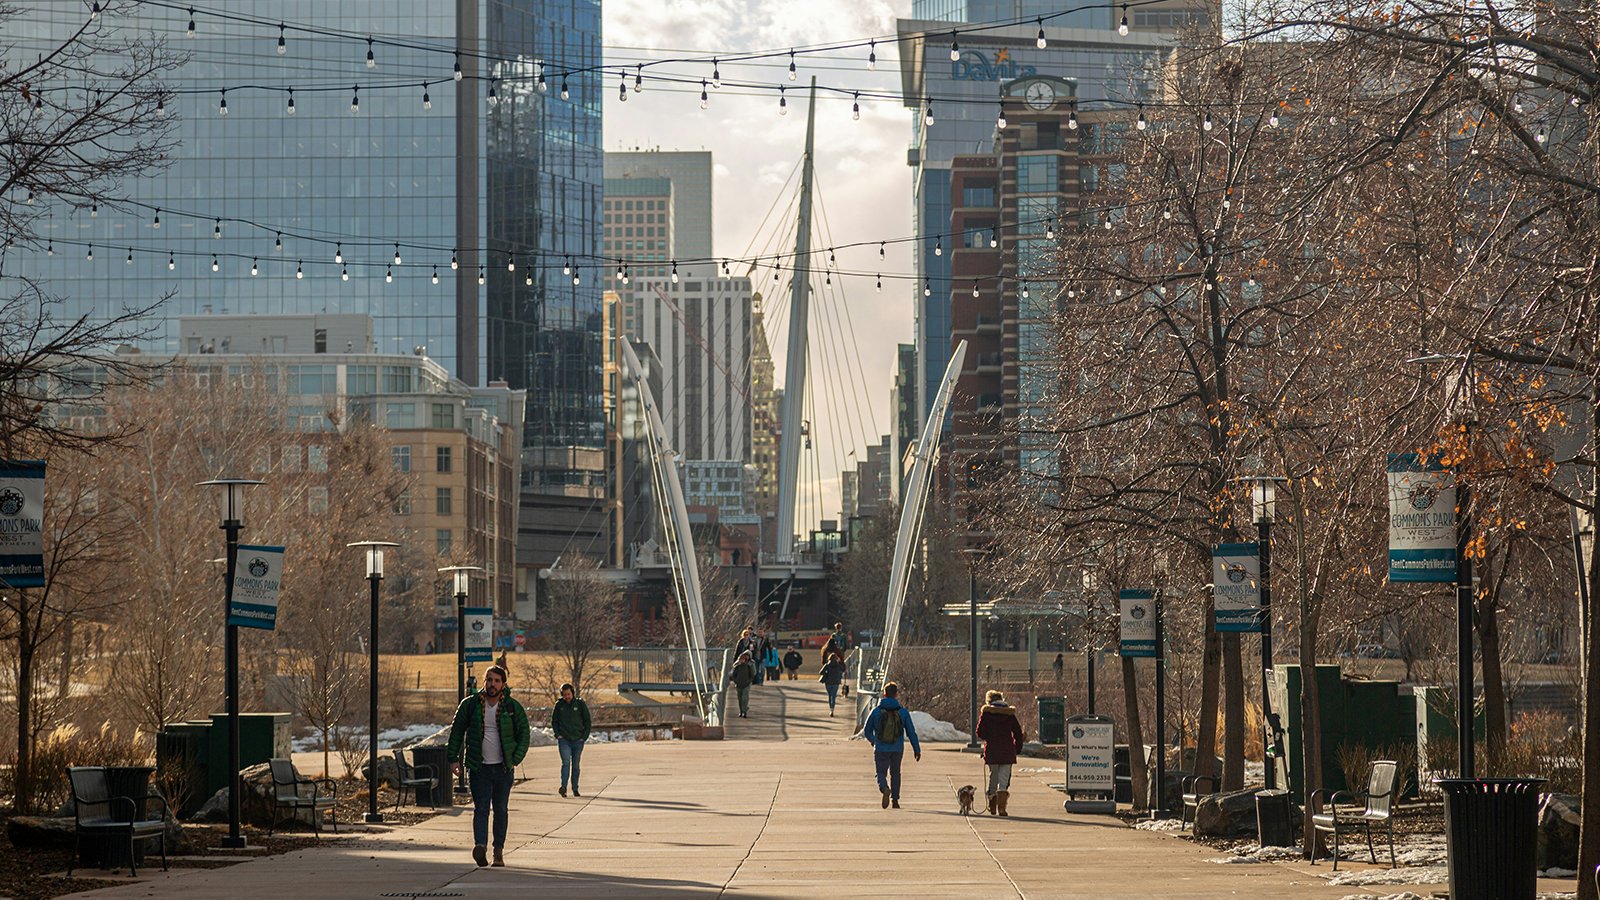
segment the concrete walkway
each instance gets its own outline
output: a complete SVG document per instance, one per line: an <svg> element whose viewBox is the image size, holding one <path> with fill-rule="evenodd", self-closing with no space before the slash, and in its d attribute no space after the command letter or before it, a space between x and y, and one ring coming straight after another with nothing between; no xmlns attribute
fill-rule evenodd
<svg viewBox="0 0 1600 900"><path fill-rule="evenodd" d="M812 680L754 688L750 719L732 719L726 741L592 745L585 751L582 799L555 794L559 763L554 747L531 751L527 769L537 775L514 790L506 869L478 868L471 863L471 811L458 809L412 827L325 842L323 847L212 870L178 870L82 897L291 898L464 897L666 897L689 896L800 897L1262 897L1331 898L1425 888L1329 888L1320 875L1329 867L1298 864L1220 865L1206 861L1219 853L1167 835L1134 830L1109 817L1068 816L1047 781L1061 779L1060 771L1032 771L1014 778L1010 819L955 815L954 787L981 783L979 760L948 745L927 747L919 764L906 757L903 810L881 809L866 743L848 740L849 711L829 719L822 686Z"/></svg>

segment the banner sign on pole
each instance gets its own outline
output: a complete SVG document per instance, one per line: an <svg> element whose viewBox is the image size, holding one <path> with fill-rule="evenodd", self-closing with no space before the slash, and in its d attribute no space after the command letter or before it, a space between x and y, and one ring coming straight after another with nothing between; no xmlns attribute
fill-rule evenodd
<svg viewBox="0 0 1600 900"><path fill-rule="evenodd" d="M493 659L494 612L492 608L484 607L465 607L464 612L464 631L461 637L463 641L464 662L487 662Z"/></svg>
<svg viewBox="0 0 1600 900"><path fill-rule="evenodd" d="M273 630L275 625L282 575L284 548L271 546L238 545L227 624L237 626Z"/></svg>
<svg viewBox="0 0 1600 900"><path fill-rule="evenodd" d="M0 582L15 588L44 587L43 518L46 462L32 460L0 460Z"/></svg>
<svg viewBox="0 0 1600 900"><path fill-rule="evenodd" d="M1456 488L1454 476L1435 461L1424 462L1416 453L1389 454L1387 469L1389 493L1389 581L1394 582L1423 583L1450 583L1455 580L1457 567Z"/></svg>
<svg viewBox="0 0 1600 900"><path fill-rule="evenodd" d="M1126 657L1145 657L1152 658L1156 656L1156 626L1153 592L1145 590L1124 589L1120 591L1121 632L1120 655Z"/></svg>
<svg viewBox="0 0 1600 900"><path fill-rule="evenodd" d="M1214 549L1213 560L1214 607L1215 630L1219 632L1255 632L1260 630L1261 617L1259 549L1257 543L1220 544Z"/></svg>

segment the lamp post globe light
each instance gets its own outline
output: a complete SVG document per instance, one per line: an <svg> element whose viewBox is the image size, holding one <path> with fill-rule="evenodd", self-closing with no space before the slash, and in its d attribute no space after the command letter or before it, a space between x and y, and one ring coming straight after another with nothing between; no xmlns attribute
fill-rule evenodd
<svg viewBox="0 0 1600 900"><path fill-rule="evenodd" d="M368 823L380 823L384 820L378 810L378 656L379 594L384 572L384 552L386 548L399 547L398 543L382 541L349 542L348 547L362 548L365 559L365 573L370 586L370 628L368 644L369 654L369 757L368 762L369 792L369 808L363 819Z"/></svg>
<svg viewBox="0 0 1600 900"><path fill-rule="evenodd" d="M457 674L456 697L458 703L466 697L465 678L465 649L464 645L465 633L465 608L468 598L472 573L485 571L481 566L449 566L437 569L440 574L448 573L451 577L456 609L457 632L456 637ZM456 775L455 780L454 793L466 793L467 789L463 775Z"/></svg>
<svg viewBox="0 0 1600 900"><path fill-rule="evenodd" d="M1271 609L1271 559L1272 541L1271 530L1276 510L1276 485L1288 479L1274 475L1245 476L1237 480L1249 485L1251 493L1252 515L1257 528L1258 543L1260 612L1258 621L1261 638L1262 716L1265 788L1269 790L1277 789L1274 760L1277 747L1277 716L1272 713L1270 695L1270 675L1272 671L1272 657L1273 619Z"/></svg>
<svg viewBox="0 0 1600 900"><path fill-rule="evenodd" d="M244 526L244 487L263 484L259 480L227 478L202 481L196 486L213 486L218 488L221 528L225 533L224 613L225 629L225 704L228 723L229 833L222 843L225 848L237 849L247 846L241 830L240 742L238 684L238 626L231 623L234 579L238 557L239 534Z"/></svg>
<svg viewBox="0 0 1600 900"><path fill-rule="evenodd" d="M1165 643L1163 613L1164 592L1171 567L1171 553L1166 547L1159 546L1154 549L1153 558L1156 575L1156 587L1153 593L1153 611L1155 622L1155 727L1156 765L1154 800L1150 815L1153 820L1162 818L1165 814L1166 786L1165 653Z"/></svg>

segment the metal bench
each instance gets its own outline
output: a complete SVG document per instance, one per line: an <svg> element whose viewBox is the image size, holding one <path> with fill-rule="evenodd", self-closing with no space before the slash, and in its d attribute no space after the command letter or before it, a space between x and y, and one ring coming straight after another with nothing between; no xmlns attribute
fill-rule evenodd
<svg viewBox="0 0 1600 900"><path fill-rule="evenodd" d="M1186 827L1197 818L1198 805L1208 796L1216 793L1219 778L1211 775L1191 775L1183 778L1180 783L1181 793L1180 827ZM1210 789L1202 792L1199 788L1203 782ZM1192 818L1190 812L1195 813Z"/></svg>
<svg viewBox="0 0 1600 900"><path fill-rule="evenodd" d="M168 868L165 853L165 836L169 811L164 798L154 792L138 798L110 796L105 769L101 767L67 767L74 805L75 829L75 849L67 871L70 877L79 854L83 834L126 838L130 878L136 876L134 845L136 841L159 839L163 872ZM161 804L161 819L149 820L140 818L138 801L155 800Z"/></svg>
<svg viewBox="0 0 1600 900"><path fill-rule="evenodd" d="M633 681L620 683L617 689L619 694L646 693L693 694L700 690L693 682L655 682Z"/></svg>
<svg viewBox="0 0 1600 900"><path fill-rule="evenodd" d="M414 802L420 805L420 790L427 789L431 793L437 786L439 782L432 766L426 764L414 765L407 762L406 751L398 748L392 751L397 767L398 785L396 803L396 810L402 805L404 792L408 789L412 790Z"/></svg>
<svg viewBox="0 0 1600 900"><path fill-rule="evenodd" d="M320 837L320 829L317 825L317 813L329 812L334 826L333 831L337 833L336 795L338 785L331 779L310 779L299 777L290 759L269 759L269 764L274 786L272 821L269 825L269 836L273 833L282 808L289 807L291 820L302 810L310 810L310 826L315 834ZM305 791L308 786L311 790L308 796ZM321 792L325 786L328 793Z"/></svg>
<svg viewBox="0 0 1600 900"><path fill-rule="evenodd" d="M1315 831L1329 833L1333 835L1333 865L1336 872L1339 859L1339 834L1341 830L1354 830L1359 827L1364 828L1372 861L1378 863L1372 840L1372 826L1376 824L1387 827L1391 857L1391 869L1396 865L1393 836L1393 807L1398 788L1396 761L1374 761L1369 771L1366 791L1362 792L1318 790L1312 794L1310 806L1312 824ZM1341 797L1353 801L1364 797L1363 807L1341 812L1337 805ZM1312 841L1311 864L1316 862L1316 841ZM1320 799L1326 794L1327 809L1323 812L1323 804Z"/></svg>

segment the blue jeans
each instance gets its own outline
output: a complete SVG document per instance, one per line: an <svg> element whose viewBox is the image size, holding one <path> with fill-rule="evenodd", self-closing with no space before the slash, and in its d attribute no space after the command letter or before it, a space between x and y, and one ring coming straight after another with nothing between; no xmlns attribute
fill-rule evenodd
<svg viewBox="0 0 1600 900"><path fill-rule="evenodd" d="M513 771L505 764L484 764L470 771L470 784L474 807L473 828L475 844L481 847L488 844L488 830L491 807L494 815L494 838L493 847L498 850L504 848L508 827L508 803L513 781Z"/></svg>
<svg viewBox="0 0 1600 900"><path fill-rule="evenodd" d="M901 764L904 751L897 751L889 752L874 750L874 757L877 781L880 791L889 790L891 799L896 801L900 798L901 778Z"/></svg>
<svg viewBox="0 0 1600 900"><path fill-rule="evenodd" d="M564 789L569 783L574 792L579 791L580 765L581 757L584 747L584 741L564 738L558 738L558 746L561 762L561 785Z"/></svg>
<svg viewBox="0 0 1600 900"><path fill-rule="evenodd" d="M830 711L834 710L839 689L839 683L827 683L826 686Z"/></svg>

